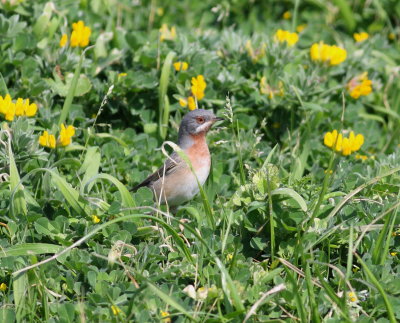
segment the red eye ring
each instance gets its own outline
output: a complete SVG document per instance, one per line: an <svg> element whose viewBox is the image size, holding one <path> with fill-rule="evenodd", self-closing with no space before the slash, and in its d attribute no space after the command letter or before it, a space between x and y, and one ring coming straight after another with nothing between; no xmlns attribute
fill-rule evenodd
<svg viewBox="0 0 400 323"><path fill-rule="evenodd" d="M197 123L202 124L206 121L205 120L203 117L196 117L196 119Z"/></svg>

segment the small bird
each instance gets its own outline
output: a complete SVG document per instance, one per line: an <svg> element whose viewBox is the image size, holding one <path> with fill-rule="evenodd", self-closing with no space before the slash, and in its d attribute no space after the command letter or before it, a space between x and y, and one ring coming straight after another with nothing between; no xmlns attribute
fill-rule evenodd
<svg viewBox="0 0 400 323"><path fill-rule="evenodd" d="M162 166L154 173L147 177L144 181L133 188L132 191L135 191L141 187L148 187L153 190L155 201L161 204L167 204L173 207L177 206L191 199L199 192L199 188L196 177L202 186L208 177L210 171L211 161L210 154L206 140L206 134L215 122L224 119L215 116L211 110L196 109L186 114L182 120L179 128L178 139L178 145L187 155L191 163L196 176L195 177L189 166L176 152L172 153Z"/></svg>

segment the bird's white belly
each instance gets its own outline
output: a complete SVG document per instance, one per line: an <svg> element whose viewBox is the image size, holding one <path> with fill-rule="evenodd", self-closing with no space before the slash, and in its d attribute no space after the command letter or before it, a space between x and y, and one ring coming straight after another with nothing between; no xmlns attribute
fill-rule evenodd
<svg viewBox="0 0 400 323"><path fill-rule="evenodd" d="M181 185L177 185L172 196L168 198L168 204L172 206L181 204L191 199L199 193L199 187L196 178L193 173L189 171L190 172L187 176L187 180L183 182L183 180ZM199 184L203 186L208 177L210 169L210 165L205 165L195 171Z"/></svg>

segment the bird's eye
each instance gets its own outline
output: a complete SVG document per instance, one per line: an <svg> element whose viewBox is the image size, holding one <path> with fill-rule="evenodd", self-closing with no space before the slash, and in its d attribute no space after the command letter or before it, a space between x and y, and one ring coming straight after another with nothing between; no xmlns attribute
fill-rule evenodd
<svg viewBox="0 0 400 323"><path fill-rule="evenodd" d="M196 117L196 119L197 123L202 124L206 121L205 120L203 117Z"/></svg>

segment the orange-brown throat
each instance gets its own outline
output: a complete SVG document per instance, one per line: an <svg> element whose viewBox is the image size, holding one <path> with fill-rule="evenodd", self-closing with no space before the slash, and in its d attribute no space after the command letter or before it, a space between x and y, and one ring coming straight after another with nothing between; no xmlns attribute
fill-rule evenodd
<svg viewBox="0 0 400 323"><path fill-rule="evenodd" d="M191 146L186 150L186 152L192 163L195 168L204 162L209 161L210 155L208 147L206 140L206 134L207 133L203 132L198 134L190 135L190 137L193 142Z"/></svg>

